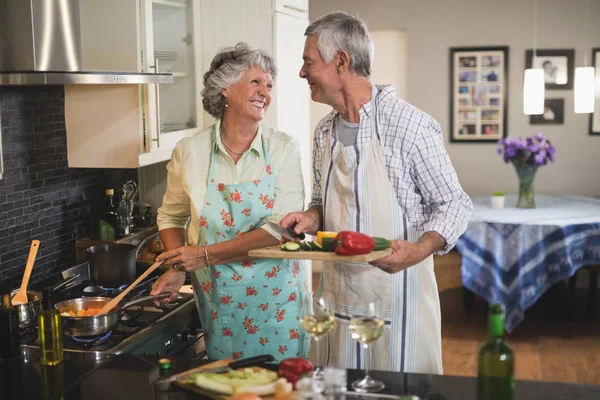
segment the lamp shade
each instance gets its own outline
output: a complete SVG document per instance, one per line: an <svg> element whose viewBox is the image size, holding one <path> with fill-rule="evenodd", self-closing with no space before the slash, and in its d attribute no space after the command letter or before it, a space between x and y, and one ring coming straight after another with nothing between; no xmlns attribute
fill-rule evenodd
<svg viewBox="0 0 600 400"><path fill-rule="evenodd" d="M574 109L575 113L593 113L595 105L595 84L594 73L595 75L594 67L577 67L575 71L574 98Z"/></svg>
<svg viewBox="0 0 600 400"><path fill-rule="evenodd" d="M523 106L524 114L529 115L538 115L543 114L544 110L545 85L544 78L544 70L539 68L534 69L526 69L524 73L523 102Z"/></svg>

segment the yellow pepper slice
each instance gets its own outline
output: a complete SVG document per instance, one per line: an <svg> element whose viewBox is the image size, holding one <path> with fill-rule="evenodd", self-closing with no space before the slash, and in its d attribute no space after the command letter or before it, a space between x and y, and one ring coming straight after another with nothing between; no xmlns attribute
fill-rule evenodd
<svg viewBox="0 0 600 400"><path fill-rule="evenodd" d="M317 234L316 243L317 243L322 246L323 244L322 242L323 238L330 238L335 239L338 233L337 232L325 231L318 231Z"/></svg>

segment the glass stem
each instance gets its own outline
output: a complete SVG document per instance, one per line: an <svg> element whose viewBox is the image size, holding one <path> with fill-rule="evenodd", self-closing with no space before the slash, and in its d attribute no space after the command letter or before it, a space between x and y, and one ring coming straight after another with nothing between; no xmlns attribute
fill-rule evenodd
<svg viewBox="0 0 600 400"><path fill-rule="evenodd" d="M364 345L363 343L364 353L364 364L365 376L364 380L369 382L370 378L371 358L371 354L369 345L365 343Z"/></svg>
<svg viewBox="0 0 600 400"><path fill-rule="evenodd" d="M317 354L316 357L316 364L315 372L321 369L322 364L321 363L321 359L320 342L320 338L316 336L313 338L315 339L316 349Z"/></svg>

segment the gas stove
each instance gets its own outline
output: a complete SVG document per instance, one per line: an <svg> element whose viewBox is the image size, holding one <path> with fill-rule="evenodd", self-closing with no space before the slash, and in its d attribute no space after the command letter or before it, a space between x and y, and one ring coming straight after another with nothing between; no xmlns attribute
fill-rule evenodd
<svg viewBox="0 0 600 400"><path fill-rule="evenodd" d="M118 354L131 354L161 356L175 356L193 358L201 358L205 357L203 334L195 303L191 291L180 292L179 298L174 302L157 307L150 301L124 309L123 315L118 325L110 332L92 337L73 337L63 334L64 353L66 358L92 359L99 361ZM62 272L62 279L78 274L80 275L68 289L55 294L54 302L81 297L91 296L115 297L126 287L114 288L96 288L90 291L94 284L90 279L88 263L84 263ZM39 359L39 342L37 336L37 324L20 329L21 347L25 361ZM123 303L149 295L152 285L158 278L158 274L152 274L125 296ZM51 285L55 282L42 282L39 287Z"/></svg>

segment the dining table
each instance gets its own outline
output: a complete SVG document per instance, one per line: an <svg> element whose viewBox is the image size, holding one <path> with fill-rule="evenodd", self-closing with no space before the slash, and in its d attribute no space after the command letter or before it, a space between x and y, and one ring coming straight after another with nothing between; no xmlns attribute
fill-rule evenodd
<svg viewBox="0 0 600 400"><path fill-rule="evenodd" d="M512 332L524 318L525 312L552 286L571 277L583 266L600 264L600 199L591 197L568 195L535 195L535 208L516 208L517 196L508 195L503 208L492 208L490 196L472 196L474 209L465 232L458 240L456 247L462 257L461 272L464 287L489 302L504 305L506 314L505 328L508 333Z"/></svg>

